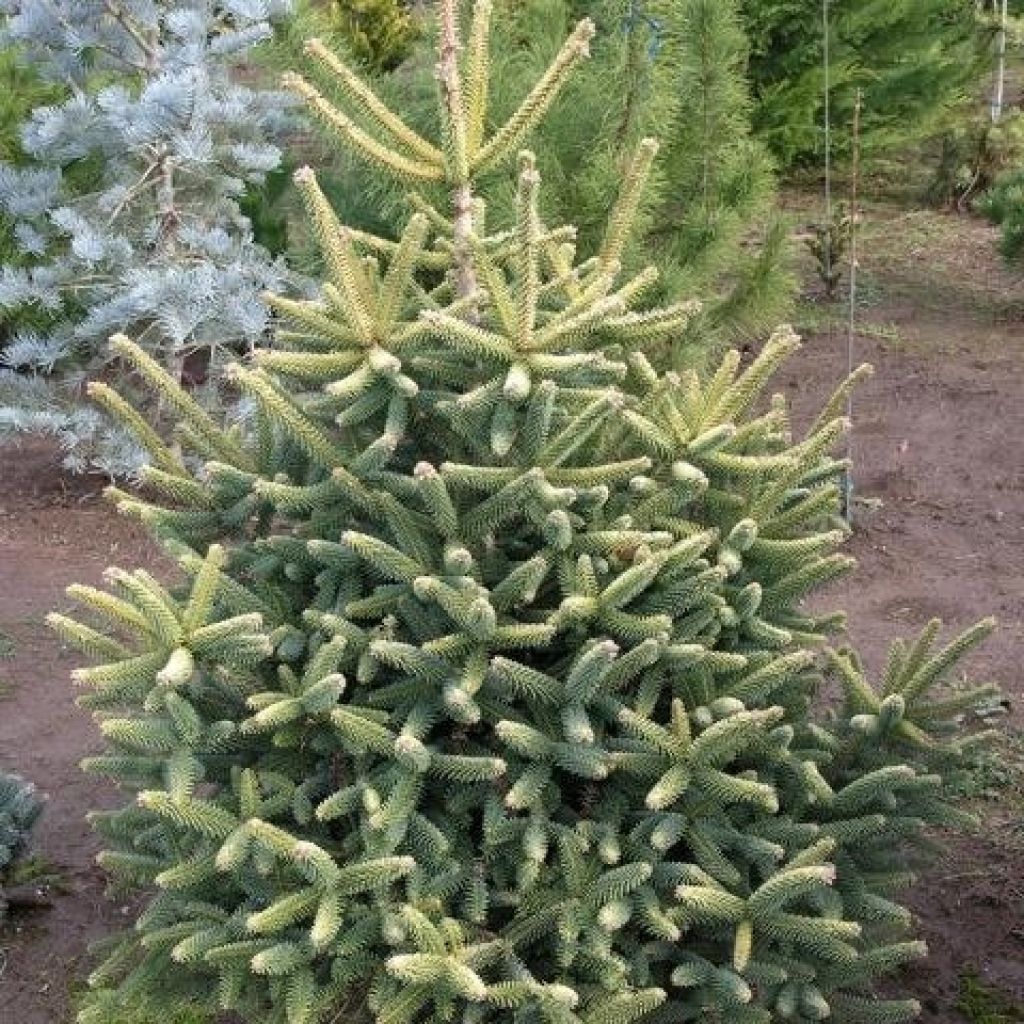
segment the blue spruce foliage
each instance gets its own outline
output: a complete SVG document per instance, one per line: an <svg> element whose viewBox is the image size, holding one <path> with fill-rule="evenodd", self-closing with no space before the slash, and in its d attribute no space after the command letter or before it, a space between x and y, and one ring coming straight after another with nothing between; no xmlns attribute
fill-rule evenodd
<svg viewBox="0 0 1024 1024"><path fill-rule="evenodd" d="M69 469L134 474L145 457L124 431L83 401L83 381L111 374L105 343L112 332L129 325L148 352L177 379L214 395L219 360L259 344L267 329L267 313L258 296L267 288L281 286L285 269L257 244L239 203L281 163L275 140L289 126L288 102L281 94L247 84L240 67L252 50L271 35L273 21L289 13L291 0L2 0L0 42L17 47L46 80L69 85L65 101L35 109L22 130L22 145L32 162L28 167L0 166L0 212L13 223L19 245L31 258L27 267L6 266L0 274L0 311L32 308L45 314L44 327L9 338L0 355L0 436L32 431L58 437Z"/></svg>

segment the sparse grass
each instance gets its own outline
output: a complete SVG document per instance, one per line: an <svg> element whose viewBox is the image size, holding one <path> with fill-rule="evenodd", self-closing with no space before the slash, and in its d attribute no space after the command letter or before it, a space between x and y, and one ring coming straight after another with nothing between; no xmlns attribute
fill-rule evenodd
<svg viewBox="0 0 1024 1024"><path fill-rule="evenodd" d="M868 318L876 308L897 313L904 308L916 316L929 314L988 324L1024 320L1024 271L1007 267L1000 258L998 231L980 217L923 207L913 207L869 198L862 206L858 222L858 310ZM812 191L786 191L782 204L801 230L822 218L821 197ZM815 280L812 258L802 245L794 247L796 260L804 280ZM834 306L837 321L845 322L845 309L841 301ZM846 291L848 278L845 272L837 293L841 297Z"/></svg>
<svg viewBox="0 0 1024 1024"><path fill-rule="evenodd" d="M934 311L954 310L961 315L995 321L1019 318L1024 312L1024 278L1003 266L998 250L998 233L988 224L973 216L929 209L896 210L886 204L868 206L861 229L861 278L867 290L890 302L911 302L919 308Z"/></svg>
<svg viewBox="0 0 1024 1024"><path fill-rule="evenodd" d="M982 802L998 802L999 809L1016 826L1004 833L1008 839L1014 835L1024 842L1024 730L1003 730L995 743L981 754L975 764L965 771L953 782L958 795L969 801Z"/></svg>
<svg viewBox="0 0 1024 1024"><path fill-rule="evenodd" d="M1024 1019L1024 1006L1017 1003L1004 991L983 981L974 967L967 967L960 976L960 993L956 1008L971 1024L1020 1024Z"/></svg>
<svg viewBox="0 0 1024 1024"><path fill-rule="evenodd" d="M825 334L830 326L835 336L845 336L847 329L847 310L837 303L830 304L805 301L798 302L793 314L794 326L799 333ZM864 338L872 338L898 348L906 343L906 338L894 323L882 323L858 320L856 324L856 336Z"/></svg>
<svg viewBox="0 0 1024 1024"><path fill-rule="evenodd" d="M13 658L17 653L17 645L15 639L7 632L0 630L0 660ZM14 684L6 677L0 674L0 700L10 697L14 691Z"/></svg>

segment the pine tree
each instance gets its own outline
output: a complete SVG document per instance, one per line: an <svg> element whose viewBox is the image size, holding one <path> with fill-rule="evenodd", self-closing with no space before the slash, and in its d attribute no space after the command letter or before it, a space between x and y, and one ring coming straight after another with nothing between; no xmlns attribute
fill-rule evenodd
<svg viewBox="0 0 1024 1024"><path fill-rule="evenodd" d="M29 266L5 265L0 280L0 308L9 315L26 309L46 314L38 328L24 330L5 348L0 376L0 430L8 434L29 431L54 434L65 447L67 467L119 474L136 470L141 451L112 421L81 401L82 381L107 371L106 339L116 327L128 327L177 380L191 378L211 390L218 362L261 341L268 321L258 297L263 288L282 285L282 271L254 241L239 206L248 185L258 185L280 162L272 138L286 123L282 96L237 82L231 69L271 32L269 19L286 11L288 0L258 0L242 4L220 0L6 0L3 42L16 45L44 81L72 84L65 99L34 109L21 134L30 165L0 167L0 209L10 221Z"/></svg>
<svg viewBox="0 0 1024 1024"><path fill-rule="evenodd" d="M7 908L7 901L4 890L4 882L27 847L31 832L42 810L43 804L35 788L19 776L0 770L0 922L4 918Z"/></svg>
<svg viewBox="0 0 1024 1024"><path fill-rule="evenodd" d="M986 35L978 19L976 0L829 0L831 113L834 125L850 123L858 89L863 91L864 104L861 145L866 156L877 155L936 134L946 116L973 93L988 65ZM820 162L823 154L823 111L825 75L823 65L823 3L741 0L741 13L751 41L752 53L750 68L755 105L754 124L758 136L767 143L783 167ZM849 141L837 132L836 149L841 155Z"/></svg>
<svg viewBox="0 0 1024 1024"><path fill-rule="evenodd" d="M917 1004L872 996L871 981L922 953L893 894L908 882L907 854L929 824L959 822L946 781L984 736L966 736L958 725L986 691L933 692L945 673L992 628L986 621L934 654L937 622L910 646L896 646L884 680L870 682L852 652L815 653L841 617L807 613L802 599L849 568L838 515L845 384L806 435L794 440L783 399L760 400L769 378L799 343L782 328L745 370L733 351L709 378L653 362L698 311L695 301L651 305L658 272L621 268L657 145L638 143L595 256L577 260L573 229L543 216L536 158L520 147L586 57L595 27L584 19L508 119L489 119L489 0L477 0L463 44L454 0L441 3L436 141L415 131L322 43L309 43L311 60L335 77L343 108L296 74L287 83L354 152L417 190L436 185L443 207L414 190L406 229L392 240L341 225L308 167L295 176L325 257L326 279L317 299L268 298L287 329L230 377L256 407L252 436L224 427L125 335L111 345L182 419L182 453L172 450L108 390L97 391L149 449L148 499L112 489L117 506L152 527L188 581L168 588L143 569L108 572L109 589L71 588L90 623L51 615L57 633L98 662L75 673L108 744L86 767L138 793L134 804L93 817L109 848L100 863L149 899L137 923L92 980L134 999L177 984L253 1021L303 1023L322 1019L587 1024L708 1020L908 1021ZM518 185L513 219L500 221L480 198L489 179L515 165Z"/></svg>
<svg viewBox="0 0 1024 1024"><path fill-rule="evenodd" d="M407 57L415 37L415 25L402 0L328 0L329 16L348 40L354 56L372 68L386 70L396 67Z"/></svg>
<svg viewBox="0 0 1024 1024"><path fill-rule="evenodd" d="M734 0L607 0L583 5L566 0L500 0L494 6L492 31L503 58L493 70L489 117L495 125L513 113L520 97L555 58L578 10L591 14L597 25L591 57L567 86L565 100L535 127L530 138L546 186L540 199L543 214L562 217L575 226L581 259L595 254L624 171L640 139L655 133L663 143L630 246L623 256L627 269L639 269L654 259L660 268L662 294L699 293L706 299L702 313L676 341L677 357L698 362L716 342L748 340L775 323L788 310L793 288L787 271L784 234L771 215L774 181L766 149L751 137L746 82L747 47ZM404 189L370 171L343 163L322 185L346 222L377 233L399 232L405 216ZM375 81L384 99L401 104L408 123L423 134L436 133L432 41L426 38L401 68ZM481 182L482 195L497 218L513 215L517 185L513 172ZM422 189L433 203L444 202L438 190L426 184ZM334 97L328 78L319 83L325 95Z"/></svg>
<svg viewBox="0 0 1024 1024"><path fill-rule="evenodd" d="M693 325L690 340L749 338L772 326L787 309L792 287L786 272L783 234L771 220L774 184L769 154L751 135L747 71L747 44L735 0L605 0L601 3L564 4L560 20L552 14L560 5L543 2L504 2L498 9L515 12L496 26L535 58L523 62L523 70L503 63L496 84L497 92L515 94L516 74L539 72L549 53L534 41L552 36L551 23L569 22L572 7L587 9L598 25L592 58L568 87L566 100L538 129L534 142L546 188L545 209L563 216L578 227L581 253L590 253L599 241L607 213L632 150L641 138L656 133L662 146L627 266L657 262L666 294L701 293L706 309Z"/></svg>

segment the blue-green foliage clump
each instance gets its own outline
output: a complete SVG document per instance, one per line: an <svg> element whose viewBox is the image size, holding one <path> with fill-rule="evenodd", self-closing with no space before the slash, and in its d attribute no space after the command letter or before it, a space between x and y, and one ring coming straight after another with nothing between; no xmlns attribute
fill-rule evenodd
<svg viewBox="0 0 1024 1024"><path fill-rule="evenodd" d="M853 653L823 647L842 617L808 612L804 599L849 568L838 511L845 384L806 433L795 434L783 398L762 399L771 375L799 343L782 328L747 367L731 352L711 376L673 370L664 355L697 311L694 301L651 307L655 269L623 274L622 259L656 144L639 143L594 258L577 261L572 229L541 218L535 157L521 146L587 52L593 26L583 21L512 117L494 120L487 102L489 2L479 0L461 52L453 3L442 4L438 70L442 135L436 143L413 131L322 44L308 49L347 101L341 109L298 75L288 85L357 152L410 185L444 184L450 201L441 209L418 196L399 240L349 230L338 221L308 167L295 176L325 258L326 280L315 300L271 299L282 325L276 343L230 374L255 408L252 434L226 429L125 335L112 346L181 418L181 448L171 448L112 390L95 392L149 450L148 499L113 490L114 501L155 530L188 579L169 589L143 569L109 571L109 589L71 588L88 621L53 615L50 624L98 663L76 671L108 746L85 766L138 793L134 803L93 817L108 846L101 864L146 897L140 918L93 980L136 999L177 987L254 1021L505 1022L509 1024L815 1020L899 1022L915 1016L914 1000L875 998L872 981L924 952L896 895L913 878L910 852L930 824L957 824L944 775L977 744L957 724L986 691L935 694L945 672L992 627L987 621L933 654L938 624L893 654L884 679L869 679ZM515 216L492 224L484 200L492 179L516 167Z"/></svg>
<svg viewBox="0 0 1024 1024"><path fill-rule="evenodd" d="M16 47L0 48L0 160L3 166L22 166L28 159L21 145L21 130L26 119L34 108L58 101L63 93L61 87L41 80L32 68L26 66ZM48 320L44 310L20 309L0 312L0 360L4 346L22 331L40 328ZM0 212L0 264L7 266L30 266L39 260L20 248L16 220Z"/></svg>
<svg viewBox="0 0 1024 1024"><path fill-rule="evenodd" d="M27 844L30 832L42 810L42 803L34 787L19 777L10 773L0 772L0 872L8 869Z"/></svg>
<svg viewBox="0 0 1024 1024"><path fill-rule="evenodd" d="M7 906L4 897L3 881L27 847L32 830L43 808L43 804L34 786L17 775L0 770L0 920L4 917Z"/></svg>

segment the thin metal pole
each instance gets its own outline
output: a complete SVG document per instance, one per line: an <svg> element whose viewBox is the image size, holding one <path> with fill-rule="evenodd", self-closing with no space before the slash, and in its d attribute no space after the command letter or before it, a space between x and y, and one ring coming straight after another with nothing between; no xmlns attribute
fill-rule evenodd
<svg viewBox="0 0 1024 1024"><path fill-rule="evenodd" d="M830 19L829 0L823 0L822 9L824 94L824 162L825 184L825 245L824 258L826 281L831 280L832 248L832 201L831 158L830 37Z"/></svg>
<svg viewBox="0 0 1024 1024"><path fill-rule="evenodd" d="M862 103L862 92L858 88L855 102L852 135L851 196L849 257L849 298L847 336L847 376L852 375L854 368L854 351L856 308L858 256L857 250L858 230L858 202L860 139L860 126ZM846 439L846 456L848 463L844 477L844 494L843 499L845 518L848 524L852 524L853 514L853 409L852 388L847 391L846 413L848 424Z"/></svg>

